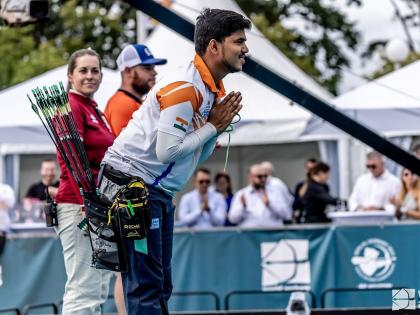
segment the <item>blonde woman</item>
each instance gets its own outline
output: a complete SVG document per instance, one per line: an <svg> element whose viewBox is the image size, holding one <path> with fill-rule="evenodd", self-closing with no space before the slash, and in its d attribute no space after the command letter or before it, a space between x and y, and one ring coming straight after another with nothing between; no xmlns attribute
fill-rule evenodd
<svg viewBox="0 0 420 315"><path fill-rule="evenodd" d="M402 185L400 193L395 197L394 203L397 207L396 216L399 218L406 218L411 219L420 220L420 181L418 176L407 169L403 169L401 175L401 179Z"/></svg>

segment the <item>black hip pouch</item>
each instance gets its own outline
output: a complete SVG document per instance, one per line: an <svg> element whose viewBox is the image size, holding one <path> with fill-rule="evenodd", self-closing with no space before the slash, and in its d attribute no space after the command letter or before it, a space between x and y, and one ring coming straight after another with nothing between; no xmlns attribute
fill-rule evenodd
<svg viewBox="0 0 420 315"><path fill-rule="evenodd" d="M147 236L151 222L148 205L148 190L143 180L139 178L133 178L130 182L119 191L114 201L113 207L115 220L122 238L134 240L144 239Z"/></svg>
<svg viewBox="0 0 420 315"><path fill-rule="evenodd" d="M51 201L52 202L47 203L44 205L44 209L46 224L47 227L51 227L56 226L58 225L57 210L57 205L55 202Z"/></svg>

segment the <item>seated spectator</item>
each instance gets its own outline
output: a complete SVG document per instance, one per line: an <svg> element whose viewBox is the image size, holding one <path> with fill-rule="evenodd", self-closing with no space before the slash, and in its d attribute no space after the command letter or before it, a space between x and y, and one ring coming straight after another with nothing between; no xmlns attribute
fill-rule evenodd
<svg viewBox="0 0 420 315"><path fill-rule="evenodd" d="M195 189L181 197L179 209L179 221L178 225L187 225L188 227L205 228L224 225L226 218L226 210L227 208L224 196L216 191L210 191L209 187L211 183L210 175L210 171L201 167L195 174Z"/></svg>
<svg viewBox="0 0 420 315"><path fill-rule="evenodd" d="M284 199L282 194L271 186L266 185L268 176L264 169L261 165L254 165L250 167L248 174L249 185L236 193L233 199L231 208L228 215L230 222L240 225L242 227L277 227L282 225L284 220L290 219L291 215L291 209L289 201Z"/></svg>
<svg viewBox="0 0 420 315"><path fill-rule="evenodd" d="M393 214L395 213L395 206L391 201L392 198L397 195L400 189L400 182L396 176L392 175L389 171L385 169L383 156L379 153L374 151L369 153L367 156L367 162L366 166L369 172L360 176L357 180L350 197L348 205L350 211L368 211L383 210Z"/></svg>
<svg viewBox="0 0 420 315"><path fill-rule="evenodd" d="M0 184L0 257L4 249L6 241L6 234L10 228L10 221L9 212L10 208L12 208L15 203L15 195L13 189L8 185L4 184ZM0 287L3 283L2 278L2 267L0 264Z"/></svg>
<svg viewBox="0 0 420 315"><path fill-rule="evenodd" d="M214 179L215 191L223 195L224 199L225 199L227 212L228 213L230 208L233 197L233 194L231 186L231 180L229 174L225 172L221 172L217 173ZM233 226L233 225L226 217L225 225L228 226Z"/></svg>
<svg viewBox="0 0 420 315"><path fill-rule="evenodd" d="M401 175L401 189L398 195L394 198L393 202L396 207L396 216L400 219L411 219L420 220L420 180L418 176L407 169L403 169Z"/></svg>
<svg viewBox="0 0 420 315"><path fill-rule="evenodd" d="M303 193L302 187L303 187L305 183L307 183L308 174L311 168L318 162L316 158L309 158L305 163L304 168L305 166L306 179L301 181L296 184L294 191L294 200L292 206L292 208L294 212L294 220L298 223L302 221L302 217L303 205L302 201Z"/></svg>
<svg viewBox="0 0 420 315"><path fill-rule="evenodd" d="M41 165L40 176L41 174L41 181L35 183L30 186L26 194L25 198L34 199L41 201L45 201L47 198L47 190L52 199L55 197L59 183L56 178L57 178L57 173L56 162L53 160L44 160Z"/></svg>
<svg viewBox="0 0 420 315"><path fill-rule="evenodd" d="M309 170L307 181L303 185L300 191L303 195L302 200L303 210L301 223L321 223L330 222L326 215L325 211L328 205L336 206L340 203L340 199L332 197L329 193L329 187L327 183L329 179L330 172L330 168L326 163L318 162Z"/></svg>

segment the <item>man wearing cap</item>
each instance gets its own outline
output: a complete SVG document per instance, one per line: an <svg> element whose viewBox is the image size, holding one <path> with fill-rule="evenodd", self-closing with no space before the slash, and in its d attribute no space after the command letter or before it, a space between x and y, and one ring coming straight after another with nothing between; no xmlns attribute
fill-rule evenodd
<svg viewBox="0 0 420 315"><path fill-rule="evenodd" d="M155 79L157 74L155 70L155 65L161 65L166 64L167 60L163 59L155 58L150 51L145 45L137 44L127 46L123 49L117 59L118 70L121 72L122 82L121 86L115 94L111 97L106 106L104 113L116 137L125 128L132 115L140 106L142 102L142 98L145 96L155 83Z"/></svg>
<svg viewBox="0 0 420 315"><path fill-rule="evenodd" d="M133 241L125 240L127 250L128 272L122 274L126 307L129 315L168 315L167 303L172 291L171 261L172 253L174 214L173 197L187 182L197 166L208 158L213 152L217 138L229 125L242 107L240 92L232 92L225 96L222 79L230 73L241 71L247 52L245 29L250 29L251 22L236 12L216 9L205 9L197 18L194 38L196 54L193 61L178 69L155 84L141 107L134 114L127 126L116 139L105 155L103 162L103 177L99 187L100 192L113 201L118 190L132 180L133 176L143 178L148 190L148 209L151 219L151 223L146 240Z"/></svg>

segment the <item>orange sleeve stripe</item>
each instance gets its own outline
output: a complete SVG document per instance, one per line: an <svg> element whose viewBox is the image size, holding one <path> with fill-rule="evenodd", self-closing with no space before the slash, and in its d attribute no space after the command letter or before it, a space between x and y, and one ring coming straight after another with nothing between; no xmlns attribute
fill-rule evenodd
<svg viewBox="0 0 420 315"><path fill-rule="evenodd" d="M172 106L182 103L187 102L191 102L194 112L197 112L201 104L199 101L199 94L196 93L196 89L192 86L186 86L186 87L164 94L160 93L162 90L157 93L157 99L160 105L160 109L161 111Z"/></svg>
<svg viewBox="0 0 420 315"><path fill-rule="evenodd" d="M158 97L159 95L164 95L177 88L183 85L189 83L185 81L176 81L178 82L174 82L164 87L157 92Z"/></svg>

